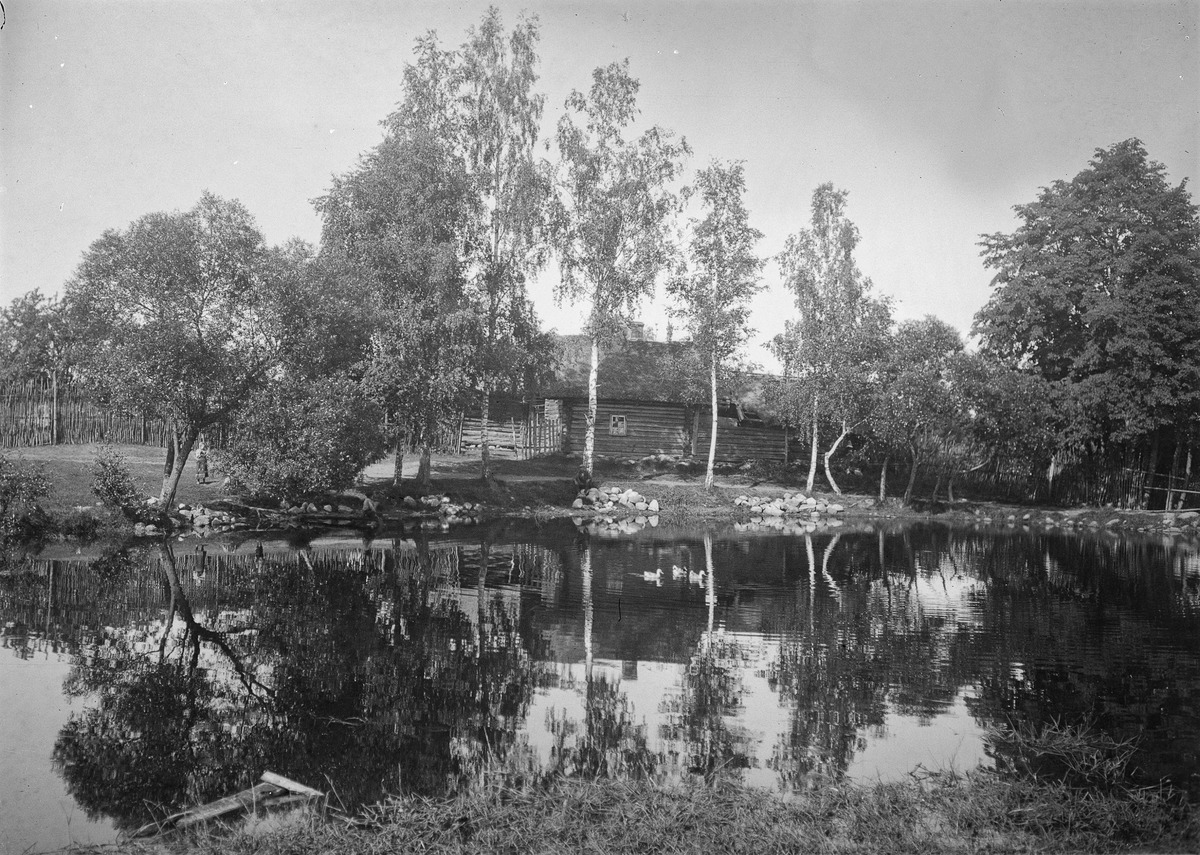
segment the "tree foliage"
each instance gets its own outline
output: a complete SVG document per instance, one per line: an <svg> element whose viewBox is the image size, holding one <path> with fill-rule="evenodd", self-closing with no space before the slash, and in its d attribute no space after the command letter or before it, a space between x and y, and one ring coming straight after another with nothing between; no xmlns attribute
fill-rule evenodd
<svg viewBox="0 0 1200 855"><path fill-rule="evenodd" d="M549 360L549 341L542 335L525 287L527 278L542 268L548 256L548 234L552 179L550 165L534 157L545 97L536 91L539 31L536 18L522 18L509 35L505 33L499 11L490 6L479 26L472 28L457 57L458 101L464 159L475 202L467 240L468 262L472 271L470 296L481 319L483 335L477 361L483 419L487 420L492 391L519 391L527 374L541 370ZM482 476L489 477L490 459L486 442L483 447Z"/></svg>
<svg viewBox="0 0 1200 855"><path fill-rule="evenodd" d="M215 451L215 462L235 486L255 496L295 501L350 487L363 467L380 456L384 443L381 410L355 378L344 374L321 378L285 377L261 390L254 397L225 446Z"/></svg>
<svg viewBox="0 0 1200 855"><path fill-rule="evenodd" d="M636 100L639 82L630 76L627 61L595 69L588 93L573 91L566 101L567 111L557 125L557 140L560 156L560 200L554 237L561 273L559 297L590 304L585 330L593 339L584 467L591 472L596 408L596 374L600 342L620 332L641 300L653 293L658 276L670 265L674 251L669 228L680 201L671 188L690 150L685 140L676 141L673 134L655 125L633 139L627 138L638 115Z"/></svg>
<svg viewBox="0 0 1200 855"><path fill-rule="evenodd" d="M324 220L323 252L343 269L341 275L364 285L377 319L363 369L364 382L386 409L397 432L397 479L404 443L419 445L427 453L439 426L469 407L471 393L487 395L495 390L517 391L548 362L549 340L540 330L525 290L525 279L545 262L545 202L550 188L547 168L533 157L543 98L535 92L537 21L524 19L506 35L498 11L492 7L459 50L444 49L433 32L417 40L415 60L405 68L403 100L384 121L385 139L363 157L356 168L334 179L330 192L315 202Z"/></svg>
<svg viewBox="0 0 1200 855"><path fill-rule="evenodd" d="M5 454L0 453L0 546L7 546L12 542L26 539L39 533L45 529L45 518L38 501L50 493L51 485L40 468L10 461Z"/></svg>
<svg viewBox="0 0 1200 855"><path fill-rule="evenodd" d="M47 297L35 290L14 299L6 309L0 310L0 380L17 382L39 379L50 379L57 373L61 379L69 378L70 358L70 329L62 302L54 297Z"/></svg>
<svg viewBox="0 0 1200 855"><path fill-rule="evenodd" d="M760 273L764 263L753 250L763 234L749 225L749 215L744 203L745 181L741 162L726 164L715 162L698 173L696 183L705 215L691 224L691 238L688 245L688 264L668 282L668 291L678 302L678 312L685 319L696 352L707 365L710 382L710 404L712 423L705 486L712 488L717 429L717 406L719 386L726 379L730 361L743 346L748 336L749 300L761 287Z"/></svg>
<svg viewBox="0 0 1200 855"><path fill-rule="evenodd" d="M841 427L840 434L830 450L834 452L851 427L864 420L873 399L870 381L891 324L889 302L873 297L871 281L860 272L853 256L860 239L857 227L846 217L847 192L827 183L815 188L811 205L811 225L788 238L783 251L777 258L785 283L794 295L798 316L773 343L773 350L784 366L784 376L773 392L785 423L808 426L811 433L810 458L807 489L812 490L817 464L820 425L823 418Z"/></svg>
<svg viewBox="0 0 1200 855"><path fill-rule="evenodd" d="M872 420L873 434L889 453L907 453L910 461L909 479L904 496L904 502L910 501L920 467L931 460L936 460L944 447L947 431L960 412L953 395L950 379L951 361L964 349L958 330L934 317L928 316L918 321L905 321L898 326L889 344L887 359L882 364L878 393L881 397ZM884 497L887 465L886 459L881 477L880 498Z"/></svg>
<svg viewBox="0 0 1200 855"><path fill-rule="evenodd" d="M173 466L165 473L160 500L170 503L191 449L202 431L221 422L242 407L276 364L281 338L278 308L283 299L280 271L293 262L287 251L270 251L249 213L241 204L206 193L190 211L146 214L122 230L109 230L89 248L65 291L73 323L80 332L79 369L84 379L116 408L166 418L172 427Z"/></svg>
<svg viewBox="0 0 1200 855"><path fill-rule="evenodd" d="M1200 221L1184 182L1171 187L1162 164L1150 160L1141 141L1131 139L1097 151L1089 166L1069 181L1060 180L1043 189L1035 201L1014 208L1021 223L1014 232L984 235L981 244L986 265L997 270L993 295L976 317L974 331L981 337L983 352L1017 365L1028 366L1050 381L1063 381L1089 424L1075 428L1094 445L1136 443L1164 425L1179 424L1200 414Z"/></svg>

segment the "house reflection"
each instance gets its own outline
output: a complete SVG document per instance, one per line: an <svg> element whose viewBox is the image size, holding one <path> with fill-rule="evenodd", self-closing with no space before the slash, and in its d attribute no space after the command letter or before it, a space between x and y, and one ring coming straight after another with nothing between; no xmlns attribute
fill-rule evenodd
<svg viewBox="0 0 1200 855"><path fill-rule="evenodd" d="M82 807L130 826L146 821L146 804L170 807L224 795L269 769L302 781L332 781L346 805L365 804L391 792L444 793L469 785L482 771L524 779L544 774L717 778L725 776L784 792L850 774L869 779L902 777L917 765L970 767L984 760L987 729L1005 722L1089 717L1118 739L1141 732L1144 770L1185 779L1200 769L1193 747L1200 732L1200 640L1193 551L1186 544L913 526L793 534L673 532L648 526L630 537L597 536L568 525L445 536L232 543L178 551L104 554L92 562L45 560L0 577L1 643L19 656L50 646L75 654L67 689L89 701L60 731L54 762Z"/></svg>

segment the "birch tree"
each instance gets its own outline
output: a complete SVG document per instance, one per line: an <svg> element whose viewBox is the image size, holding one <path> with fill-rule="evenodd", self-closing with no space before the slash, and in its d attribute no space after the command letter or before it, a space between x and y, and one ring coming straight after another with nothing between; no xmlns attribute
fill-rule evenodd
<svg viewBox="0 0 1200 855"><path fill-rule="evenodd" d="M881 311L879 302L870 298L871 282L857 268L853 253L860 240L857 227L845 216L847 193L826 182L813 193L811 226L788 238L783 251L776 259L787 286L793 292L799 316L775 342L775 351L785 366L784 400L795 423L808 425L810 436L810 458L806 489L812 491L817 468L822 410L838 400L839 385L852 390L856 372L849 370L863 361L862 345L873 336ZM843 439L850 423L841 418Z"/></svg>
<svg viewBox="0 0 1200 855"><path fill-rule="evenodd" d="M526 279L542 268L547 258L548 205L552 191L550 166L534 157L545 97L536 91L539 31L537 18L524 18L506 35L499 11L490 6L479 26L471 28L457 60L458 109L461 113L463 158L478 204L467 246L472 255L474 296L482 325L482 345L478 353L482 420L486 431L491 394L548 358L548 345L542 338L525 286ZM490 455L486 436L482 446L481 477L490 478Z"/></svg>
<svg viewBox="0 0 1200 855"><path fill-rule="evenodd" d="M754 247L763 234L749 225L749 216L743 200L745 189L744 170L741 162L727 163L714 162L697 174L696 187L705 211L704 217L691 223L688 267L668 282L668 290L679 302L678 310L690 330L694 346L707 363L710 387L711 428L705 482L705 489L713 488L718 422L718 387L726 378L728 364L748 338L749 299L761 288L760 275L764 262L754 254Z"/></svg>
<svg viewBox="0 0 1200 855"><path fill-rule="evenodd" d="M561 277L558 296L576 302L587 300L591 307L585 330L591 339L591 349L583 467L589 475L593 472L600 344L618 333L642 299L653 293L658 276L668 267L674 253L669 228L679 206L678 196L671 189L690 150L685 140L655 125L633 139L628 138L639 112L635 102L640 83L629 75L628 60L596 69L588 93L573 91L566 103L567 113L558 121L557 140L561 162L560 199L554 240L559 258Z"/></svg>

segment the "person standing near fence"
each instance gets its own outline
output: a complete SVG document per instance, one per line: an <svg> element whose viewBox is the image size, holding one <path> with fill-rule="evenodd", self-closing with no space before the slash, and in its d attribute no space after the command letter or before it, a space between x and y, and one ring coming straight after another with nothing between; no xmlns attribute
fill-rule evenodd
<svg viewBox="0 0 1200 855"><path fill-rule="evenodd" d="M207 450L206 444L202 441L199 446L196 458L196 480L197 484L206 484L209 477L209 472Z"/></svg>

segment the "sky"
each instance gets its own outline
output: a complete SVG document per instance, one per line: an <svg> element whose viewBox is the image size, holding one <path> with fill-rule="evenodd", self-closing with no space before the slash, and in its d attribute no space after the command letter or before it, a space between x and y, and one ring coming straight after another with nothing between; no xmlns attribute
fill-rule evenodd
<svg viewBox="0 0 1200 855"><path fill-rule="evenodd" d="M981 234L1015 229L1013 206L1034 200L1042 187L1085 169L1095 150L1137 136L1173 182L1196 179L1200 162L1200 2L1013 2L1009 0L841 2L572 2L559 2L496 3L509 27L525 12L541 21L541 87L546 96L545 132L549 137L571 89L587 90L593 68L627 58L640 86L641 127L657 124L685 137L692 149L688 175L715 159L744 161L751 223L765 234L758 252L772 258L809 221L812 192L825 181L849 192L847 214L859 229L858 266L895 305L899 319L936 315L965 333L991 292L977 243ZM446 46L459 46L488 4L473 2L201 0L4 0L5 21L0 33L0 304L33 289L57 294L93 240L150 212L189 209L205 190L244 202L273 245L296 236L317 244L321 226L311 202L383 137L379 122L396 106L415 37L434 29ZM763 345L795 311L774 262L753 305L751 360L771 365ZM584 307L555 304L553 267L532 288L544 325L564 333L579 331ZM667 330L666 300L660 296L641 313L661 338Z"/></svg>

